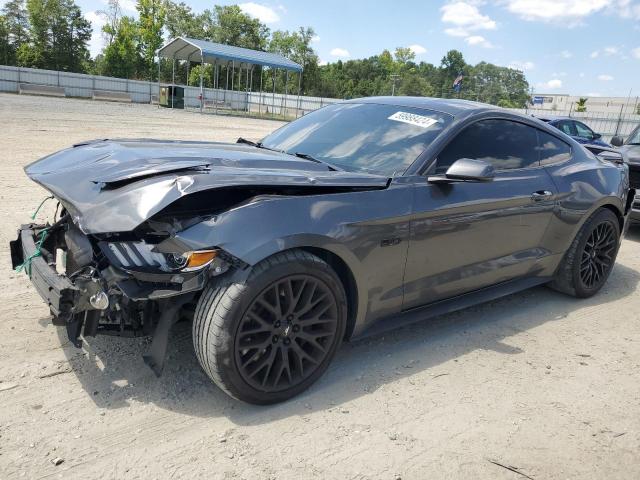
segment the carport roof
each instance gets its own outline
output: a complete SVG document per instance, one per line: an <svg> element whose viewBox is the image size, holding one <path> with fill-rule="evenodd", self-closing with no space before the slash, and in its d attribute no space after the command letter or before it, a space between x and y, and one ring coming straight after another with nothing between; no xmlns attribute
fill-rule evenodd
<svg viewBox="0 0 640 480"><path fill-rule="evenodd" d="M242 63L259 65L295 71L302 71L302 66L279 54L260 51L201 40L184 37L177 37L166 44L157 51L159 57L196 61L200 60L200 54L205 63L213 63L218 60L231 61L236 61Z"/></svg>

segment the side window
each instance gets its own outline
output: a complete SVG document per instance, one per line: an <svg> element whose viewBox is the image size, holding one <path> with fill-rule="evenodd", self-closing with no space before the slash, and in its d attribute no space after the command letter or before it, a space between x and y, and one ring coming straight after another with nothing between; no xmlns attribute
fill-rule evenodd
<svg viewBox="0 0 640 480"><path fill-rule="evenodd" d="M575 136L576 134L575 130L572 129L572 125L571 122L566 121L562 121L557 124L557 128L559 129L566 134L570 136Z"/></svg>
<svg viewBox="0 0 640 480"><path fill-rule="evenodd" d="M555 137L540 130L538 132L539 144L537 148L539 152L541 165L546 165L563 162L571 157L571 149L569 145Z"/></svg>
<svg viewBox="0 0 640 480"><path fill-rule="evenodd" d="M524 168L538 165L537 138L535 129L524 124L507 120L490 119L479 121L467 127L452 140L439 155L436 164L436 173L440 174L445 173L449 166L457 160L463 158L479 159L491 163L496 170Z"/></svg>
<svg viewBox="0 0 640 480"><path fill-rule="evenodd" d="M579 122L574 122L577 133L577 136L582 138L589 139L589 140L593 139L593 132L590 128L583 124Z"/></svg>

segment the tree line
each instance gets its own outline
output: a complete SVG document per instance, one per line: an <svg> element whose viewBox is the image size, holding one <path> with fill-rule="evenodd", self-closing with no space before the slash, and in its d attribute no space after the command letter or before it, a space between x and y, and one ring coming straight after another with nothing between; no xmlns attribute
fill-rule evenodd
<svg viewBox="0 0 640 480"><path fill-rule="evenodd" d="M310 27L301 27L296 31L271 30L257 19L244 14L238 5L216 6L196 13L185 3L172 0L137 0L138 19L124 14L119 0L108 0L106 8L98 13L105 20L101 33L106 41L102 52L92 59L87 48L93 29L74 0L9 0L0 12L0 64L104 75L132 79L157 79L158 67L155 52L163 43L163 33L170 38L184 36L281 54L303 66L302 91L305 95L336 98L353 98L365 96L391 94L463 98L509 107L524 107L529 99L529 85L523 72L485 62L474 65L466 63L461 52L454 50L447 52L438 65L417 61L411 49L401 47L366 58L322 64L313 47L314 30ZM261 83L267 91L275 85L278 91L297 92L298 80L296 76L257 68L250 80L252 89L257 90ZM176 66L176 75L181 84L199 85L200 65L180 62ZM171 78L172 66L170 61L160 61L160 73L164 81ZM207 64L202 72L205 86L213 86L214 69ZM463 76L461 91L453 90L453 82L459 75ZM227 79L227 71L223 66L219 78ZM237 69L228 73L239 75Z"/></svg>

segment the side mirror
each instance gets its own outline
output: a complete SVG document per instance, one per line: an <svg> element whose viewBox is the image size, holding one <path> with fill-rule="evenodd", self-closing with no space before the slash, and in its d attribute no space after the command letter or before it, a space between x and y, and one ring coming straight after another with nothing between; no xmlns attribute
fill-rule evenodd
<svg viewBox="0 0 640 480"><path fill-rule="evenodd" d="M618 152L609 150L605 150L596 155L600 158L600 159L614 163L619 164L623 164L624 160L622 154Z"/></svg>
<svg viewBox="0 0 640 480"><path fill-rule="evenodd" d="M597 133L594 132L593 135L593 140L596 140L601 138L602 136L601 134Z"/></svg>
<svg viewBox="0 0 640 480"><path fill-rule="evenodd" d="M624 140L622 137L618 136L613 136L610 141L611 145L618 147L622 146L624 142Z"/></svg>
<svg viewBox="0 0 640 480"><path fill-rule="evenodd" d="M490 181L495 177L495 171L492 165L485 161L476 159L463 158L456 161L449 167L444 176L431 176L427 178L430 183L450 183L458 181L483 182Z"/></svg>

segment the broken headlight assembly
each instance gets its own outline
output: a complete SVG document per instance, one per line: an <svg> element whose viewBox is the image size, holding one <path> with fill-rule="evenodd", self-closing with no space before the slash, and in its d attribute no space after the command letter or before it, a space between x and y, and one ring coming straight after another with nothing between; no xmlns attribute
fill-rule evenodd
<svg viewBox="0 0 640 480"><path fill-rule="evenodd" d="M229 265L222 257L220 249L208 249L189 251L182 253L161 253L154 250L154 245L143 241L132 241L130 242L108 242L106 251L113 263L129 271L160 271L168 273L188 273L200 271L209 266L212 273L219 274L227 270Z"/></svg>
<svg viewBox="0 0 640 480"><path fill-rule="evenodd" d="M210 265L218 255L218 250L200 250L198 251L191 251L180 254L176 254L172 253L165 255L167 268L173 272L181 271L184 272L190 272L199 270Z"/></svg>

